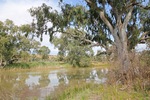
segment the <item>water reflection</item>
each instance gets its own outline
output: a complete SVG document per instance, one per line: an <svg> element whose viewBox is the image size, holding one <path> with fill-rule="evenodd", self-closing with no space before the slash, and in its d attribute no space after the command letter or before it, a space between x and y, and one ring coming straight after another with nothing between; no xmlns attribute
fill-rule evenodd
<svg viewBox="0 0 150 100"><path fill-rule="evenodd" d="M61 84L68 85L71 81L86 82L92 82L97 84L104 83L106 80L105 76L108 72L108 69L97 69L95 68L89 69L85 68L87 69L62 69L44 72L33 72L15 73L0 73L0 94L0 100L3 99L12 99L17 98L22 100L25 99L25 100L28 99L38 98L40 100L44 100L44 98L54 91L55 91L55 88L59 88L60 83ZM10 96L5 96L8 95Z"/></svg>
<svg viewBox="0 0 150 100"><path fill-rule="evenodd" d="M29 85L30 89L33 89L33 86L41 84L39 83L39 79L42 77L39 75L36 76L30 75L29 76L25 81L25 85L26 83L28 87Z"/></svg>

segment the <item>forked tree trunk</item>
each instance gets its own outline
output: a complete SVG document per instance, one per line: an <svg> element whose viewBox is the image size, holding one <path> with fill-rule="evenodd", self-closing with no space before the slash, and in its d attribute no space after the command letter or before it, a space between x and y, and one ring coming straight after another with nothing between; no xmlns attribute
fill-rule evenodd
<svg viewBox="0 0 150 100"><path fill-rule="evenodd" d="M126 16L126 17L122 23L121 18L122 15L118 15L117 21L118 20L115 28L114 31L115 44L117 48L118 57L117 55L119 62L120 60L120 65L123 72L123 73L127 74L129 72L129 68L131 67L130 59L129 59L128 44L128 40L126 31L129 20L130 20L133 9L134 8L131 8Z"/></svg>
<svg viewBox="0 0 150 100"><path fill-rule="evenodd" d="M116 37L117 37L115 45L116 45L117 49L117 54L118 60L120 63L120 65L122 72L127 74L131 65L129 57L128 47L128 43L127 34L125 31L127 29L123 27L123 24L119 24L121 25L118 25L117 29L119 29L115 32L117 33Z"/></svg>
<svg viewBox="0 0 150 100"><path fill-rule="evenodd" d="M133 7L131 7L126 15L125 19L124 20L123 22L121 19L123 15L122 13L119 14L115 17L117 17L117 21L115 26L113 27L109 21L105 16L105 15L104 11L100 11L100 17L103 21L108 27L110 31L111 32L114 39L114 43L117 49L117 56L120 63L120 66L123 72L124 73L128 73L129 67L130 67L130 63L128 51L128 47L127 42L128 42L127 35L126 31L128 23L132 15ZM89 3L91 3L90 1Z"/></svg>
<svg viewBox="0 0 150 100"><path fill-rule="evenodd" d="M120 66L123 73L128 73L129 68L131 63L130 62L128 50L126 41L125 43L120 43L122 44L118 47L117 45L117 54L119 65Z"/></svg>

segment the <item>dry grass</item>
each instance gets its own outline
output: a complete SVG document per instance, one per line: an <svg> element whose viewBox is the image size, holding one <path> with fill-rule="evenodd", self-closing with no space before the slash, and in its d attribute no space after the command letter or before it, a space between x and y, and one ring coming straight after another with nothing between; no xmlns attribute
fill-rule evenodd
<svg viewBox="0 0 150 100"><path fill-rule="evenodd" d="M113 63L117 67L115 67L109 72L108 77L108 84L115 84L124 86L120 89L123 90L134 90L140 92L138 91L149 92L150 90L150 66L148 65L143 64L144 61L139 60L141 59L140 57L142 56L135 54L137 53L131 53L130 56L131 61L131 65L129 69L127 74L124 77L124 73L123 75L122 72L118 66L117 68L118 64L117 66L118 63L117 62Z"/></svg>
<svg viewBox="0 0 150 100"><path fill-rule="evenodd" d="M109 62L103 62L93 61L92 63L92 67L103 68L111 68L111 66Z"/></svg>

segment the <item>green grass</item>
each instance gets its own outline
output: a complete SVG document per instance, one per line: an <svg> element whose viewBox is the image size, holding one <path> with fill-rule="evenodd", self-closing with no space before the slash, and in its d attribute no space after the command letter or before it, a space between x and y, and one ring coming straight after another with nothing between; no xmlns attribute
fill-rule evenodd
<svg viewBox="0 0 150 100"><path fill-rule="evenodd" d="M150 100L150 95L148 93L144 92L137 92L133 90L128 90L124 91L120 90L120 87L118 86L104 85L100 84L84 83L80 84L72 83L73 84L66 87L62 87L58 89L57 88L53 95L48 96L46 100Z"/></svg>
<svg viewBox="0 0 150 100"><path fill-rule="evenodd" d="M5 69L13 68L17 68L28 69L30 68L43 67L41 68L46 67L69 67L70 65L66 63L53 61L52 62L50 61L41 61L37 62L22 62L11 64L8 65L3 68L7 68Z"/></svg>
<svg viewBox="0 0 150 100"><path fill-rule="evenodd" d="M24 69L37 68L47 68L45 67L49 68L52 67L50 68L57 67L57 68L61 67L59 68L64 67L62 68L66 67L64 68L68 67L72 67L73 66L68 63L57 61L33 61L31 62L19 62L11 64L8 65L3 68L10 69L15 69L13 68L18 69L16 68L20 69ZM104 62L106 63L98 62L92 62L91 68L92 67L105 68L109 68L110 67L109 63Z"/></svg>
<svg viewBox="0 0 150 100"><path fill-rule="evenodd" d="M93 61L92 64L93 67L104 68L110 68L110 63L106 62L103 62Z"/></svg>
<svg viewBox="0 0 150 100"><path fill-rule="evenodd" d="M21 62L23 63L18 63L10 64L4 67L4 68L8 69L6 68L30 68L31 66L27 63Z"/></svg>

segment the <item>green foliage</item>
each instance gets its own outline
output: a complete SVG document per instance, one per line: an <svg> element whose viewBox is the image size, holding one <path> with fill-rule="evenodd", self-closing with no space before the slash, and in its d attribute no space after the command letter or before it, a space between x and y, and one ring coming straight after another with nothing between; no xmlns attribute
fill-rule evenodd
<svg viewBox="0 0 150 100"><path fill-rule="evenodd" d="M5 66L6 70L8 68L20 68L23 69L21 68L26 69L37 67L43 67L53 65L55 63L56 64L58 63L52 62L54 63L46 62L40 62L42 61L37 62L33 61L34 62L23 62L17 63L9 64Z"/></svg>
<svg viewBox="0 0 150 100"><path fill-rule="evenodd" d="M0 67L5 61L5 64L10 64L17 60L22 60L20 59L27 61L29 61L29 54L31 51L31 49L37 49L40 44L29 36L27 37L23 35L32 31L30 30L29 25L26 25L18 26L13 23L13 21L7 19L5 22L0 22L0 49L1 47L0 52Z"/></svg>
<svg viewBox="0 0 150 100"><path fill-rule="evenodd" d="M30 54L29 53L25 51L21 51L19 55L20 55L21 59L20 57L20 61L25 62L26 62L30 61L31 57L30 59Z"/></svg>
<svg viewBox="0 0 150 100"><path fill-rule="evenodd" d="M22 63L24 62L20 63L17 63L9 64L5 67L6 69L9 68L30 68L30 65L26 63Z"/></svg>
<svg viewBox="0 0 150 100"><path fill-rule="evenodd" d="M74 35L78 36L76 37L75 38L68 34L62 34L60 38L55 37L54 41L53 42L55 46L59 49L59 53L58 53L60 60L64 60L69 63L75 67L76 66L83 67L87 67L91 65L91 58L93 54L93 52L91 48L85 45L82 45L82 40L79 38L78 37L85 35L83 34L82 34L73 29L68 29L67 32L73 35Z"/></svg>
<svg viewBox="0 0 150 100"><path fill-rule="evenodd" d="M45 61L41 60L43 61L40 60L39 61L25 62L16 62L12 64L9 64L4 67L4 69L14 69L12 68L17 69L17 68L20 69L18 68L23 69L27 69L34 68L32 69L41 68L54 68L63 67L67 68L65 67L70 67L71 65L67 63L63 62L55 61Z"/></svg>
<svg viewBox="0 0 150 100"><path fill-rule="evenodd" d="M33 8L30 9L31 16L35 17L37 21L37 23L34 23L34 27L37 33L37 36L40 36L42 40L42 36L45 32L45 34L49 33L50 37L50 41L52 41L53 37L53 34L57 32L65 33L66 34L71 34L66 31L73 29L77 31L76 32L78 35L79 33L83 35L82 36L80 35L76 36L79 38L79 37L83 39L90 39L91 41L95 41L102 44L107 45L107 44L112 42L110 38L106 34L102 34L108 30L105 30L100 28L104 27L104 23L103 26L101 25L98 26L92 25L93 20L90 19L90 13L84 6L80 5L73 6L69 4L62 4L61 7L62 11L61 13L57 13L59 12L53 10L50 6L48 6L45 4L44 3L41 7ZM52 23L54 25L50 26L47 26L48 22ZM84 44L84 42L90 44L92 44L88 42L83 40L82 40ZM74 35L72 35L72 37L77 37ZM99 22L98 24L100 24Z"/></svg>
<svg viewBox="0 0 150 100"><path fill-rule="evenodd" d="M37 54L41 55L42 57L42 59L48 59L49 58L50 50L48 47L44 46L42 46L42 48L41 46L37 52Z"/></svg>
<svg viewBox="0 0 150 100"><path fill-rule="evenodd" d="M91 48L85 47L84 47L73 45L73 47L69 47L70 50L68 52L67 59L66 57L67 62L68 62L74 66L75 68L75 66L84 67L89 67L91 65L91 61L90 57L91 57L87 52L92 53L91 52L93 51L90 52L89 49Z"/></svg>
<svg viewBox="0 0 150 100"><path fill-rule="evenodd" d="M25 25L20 26L20 30L24 33L26 37L34 30L31 28L31 25L27 24Z"/></svg>
<svg viewBox="0 0 150 100"><path fill-rule="evenodd" d="M36 23L34 23L37 34L39 36L42 38L43 33L47 33L48 32L50 36L50 41L54 42L53 41L54 33L58 33L59 32L63 34L68 34L63 38L69 43L67 43L63 42L65 46L59 46L60 54L66 56L68 51L68 56L70 55L69 59L74 58L69 61L75 66L75 64L79 66L80 66L80 58L84 58L84 56L78 56L78 50L77 52L76 48L78 49L78 46L83 46L90 45L89 47L95 46L99 46L103 47L106 51L109 51L109 47L110 45L115 46L116 51L115 52L115 53L120 65L119 65L123 70L127 71L127 70L131 65L128 52L129 52L134 49L137 44L142 40L143 36L145 36L145 32L149 33L149 14L149 9L150 9L149 5L150 1L136 0L84 0L87 6L83 5L74 5L66 3L65 3L61 0L60 4L61 10L59 13L55 11L50 7L45 4L44 3L41 7L31 8L30 11L31 15L36 19ZM77 44L75 44L71 43L70 44L70 40ZM66 45L72 49L67 48L63 48L66 46ZM52 25L47 25L48 23L52 23ZM71 44L72 46L76 47L75 48L71 48ZM67 39L69 35L69 40L67 41ZM74 41L78 41L80 43L77 43ZM80 50L84 50L80 48L79 48ZM74 52L70 54L69 52ZM59 57L62 59L62 56ZM86 52L86 50L83 51Z"/></svg>
<svg viewBox="0 0 150 100"><path fill-rule="evenodd" d="M30 11L31 15L32 16L36 18L37 23L34 23L35 27L36 32L37 30L37 35L42 37L42 34L45 33L49 32L50 36L50 39L52 42L53 34L57 32L66 33L66 29L73 28L84 33L86 35L84 36L89 36L90 38L85 37L83 38L88 39L94 41L95 41L100 44L103 48L107 49L108 45L108 44L119 45L116 43L117 37L120 39L127 38L128 46L128 50L134 49L138 42L139 43L141 38L140 37L143 32L148 31L149 21L149 9L149 5L148 7L149 1L147 4L143 5L144 4L142 0L136 0L132 1L122 0L123 1L117 0L113 1L109 0L108 1L102 0L93 0L95 1L89 0L85 0L85 2L83 2L87 4L86 8L84 5L73 5L66 3L65 3L61 0L60 4L61 10L60 14L56 11L55 11L49 6L45 4L44 4L40 7L31 8L29 11ZM111 24L112 28L118 27L118 28L123 24L125 24L126 16L129 12L130 8L132 8L133 7L132 15L130 20L127 23L127 28L122 30L126 30L125 35L126 33L126 35L122 37L119 29L117 35L114 35L114 32L109 28ZM52 26L48 27L47 24L48 22L52 23ZM104 16L100 16L100 12L104 12ZM120 20L120 23L116 21ZM109 25L105 23L105 22L109 23ZM143 24L146 27L142 27Z"/></svg>
<svg viewBox="0 0 150 100"><path fill-rule="evenodd" d="M50 53L50 51L48 47L44 46L43 46L38 50L38 54L44 55L45 53L45 55Z"/></svg>

